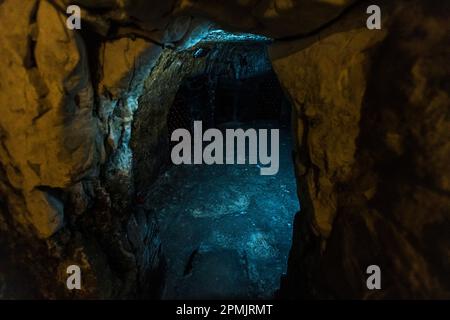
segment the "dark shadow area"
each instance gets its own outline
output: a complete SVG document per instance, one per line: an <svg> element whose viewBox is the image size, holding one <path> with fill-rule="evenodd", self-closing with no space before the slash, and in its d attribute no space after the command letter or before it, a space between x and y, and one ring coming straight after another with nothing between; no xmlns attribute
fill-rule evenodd
<svg viewBox="0 0 450 320"><path fill-rule="evenodd" d="M292 143L290 128L290 106L266 55L265 47L254 47L262 56L252 52L251 59L241 54L239 58L239 65L246 69L245 76L236 68L229 72L203 73L185 77L178 90L167 114L167 144L172 148L177 142L170 142L171 132L182 127L193 133L193 122L201 119L204 129L215 128L269 129L280 129L279 171L276 175L260 176L260 165L243 164L225 165L169 165L145 193L145 209L158 218L162 244L168 267L164 299L219 299L232 298L255 299L271 298L279 287L281 275L286 271L288 254L291 244L292 220L295 213L299 210L294 172L291 155ZM256 63L266 66L259 69ZM165 152L162 157L171 158Z"/></svg>

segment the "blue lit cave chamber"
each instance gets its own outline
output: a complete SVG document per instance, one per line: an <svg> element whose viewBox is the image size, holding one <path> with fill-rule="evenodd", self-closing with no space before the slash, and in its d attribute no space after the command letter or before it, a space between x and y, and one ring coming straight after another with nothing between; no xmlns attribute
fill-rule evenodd
<svg viewBox="0 0 450 320"><path fill-rule="evenodd" d="M183 49L166 49L145 84L133 125L131 141L135 182L140 206L157 218L167 268L163 299L265 299L275 297L282 276L286 271L291 242L293 217L299 208L292 157L292 135L290 125L291 105L274 72L268 54L270 39L246 34L233 34L215 30ZM225 138L227 129L267 129L269 140L271 130L279 129L279 156L278 173L271 175L261 175L261 163L252 164L247 161L243 164L188 164L174 165L171 159L171 152L178 142L170 140L176 129L185 129L194 136L194 121L201 121L203 131L213 128L220 130ZM250 148L247 143L246 154L248 158Z"/></svg>

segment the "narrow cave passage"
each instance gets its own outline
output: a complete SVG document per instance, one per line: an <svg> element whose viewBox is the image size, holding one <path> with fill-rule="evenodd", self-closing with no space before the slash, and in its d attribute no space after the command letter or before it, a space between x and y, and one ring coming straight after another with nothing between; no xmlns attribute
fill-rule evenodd
<svg viewBox="0 0 450 320"><path fill-rule="evenodd" d="M280 277L286 270L291 238L293 216L299 209L292 158L292 140L290 126L290 104L283 92L268 59L266 44L258 42L204 43L189 51L189 59L203 56L205 68L200 68L202 72L188 73L184 76L172 102L164 116L164 130L160 130L153 149L160 159L158 163L169 162L171 148L174 144L170 139L172 132L180 127L192 132L194 121L202 121L204 131L208 128L218 128L223 132L226 128L257 129L279 129L279 172L275 175L260 175L260 165L243 164L225 165L162 165L151 186L141 189L145 199L145 210L158 218L163 249L167 262L167 276L163 299L196 299L271 298L279 287ZM145 180L151 170L141 170L136 179ZM154 113L150 120L162 112ZM177 58L168 63L175 64ZM171 69L166 65L164 70Z"/></svg>

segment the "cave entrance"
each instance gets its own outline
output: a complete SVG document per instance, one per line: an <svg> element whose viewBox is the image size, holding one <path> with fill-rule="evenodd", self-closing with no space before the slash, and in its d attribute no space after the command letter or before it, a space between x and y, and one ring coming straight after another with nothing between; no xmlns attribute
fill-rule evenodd
<svg viewBox="0 0 450 320"><path fill-rule="evenodd" d="M137 150L137 159L143 162L156 157L167 160L158 166L158 170L143 165L136 178L143 180L152 172L159 173L150 187L145 188L145 207L158 218L162 244L167 263L166 287L163 299L196 299L271 298L279 287L281 275L286 271L288 255L291 244L292 223L294 214L299 211L292 157L292 138L290 128L290 103L286 97L271 66L267 51L267 43L263 41L226 42L214 41L207 43L203 42L192 48L162 61L165 67L154 70L161 73L156 79L167 78L172 80L175 73L185 72L165 113L156 107L148 97L143 99L143 111L147 108L146 119L158 119L161 128L155 136L155 132L146 132L152 137L151 153ZM195 120L202 121L204 129L215 128L222 130L229 128L280 129L279 172L272 176L262 176L257 165L167 165L173 143L169 140L173 131L182 127L192 132ZM155 80L146 86L149 93L157 91L158 85ZM185 65L183 69L169 69L181 61ZM161 87L169 85L162 80Z"/></svg>

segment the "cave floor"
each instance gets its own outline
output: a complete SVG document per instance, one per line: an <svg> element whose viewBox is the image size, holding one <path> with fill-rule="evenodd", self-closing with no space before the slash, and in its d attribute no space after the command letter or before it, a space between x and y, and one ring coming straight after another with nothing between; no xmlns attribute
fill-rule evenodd
<svg viewBox="0 0 450 320"><path fill-rule="evenodd" d="M145 205L146 210L156 215L159 221L161 239L168 266L166 285L163 299L264 299L271 298L280 285L280 277L286 270L288 255L291 243L292 223L294 214L299 210L293 165L291 159L292 141L290 129L280 129L280 168L278 174L273 176L260 176L258 167L254 165L194 165L173 166L154 183L147 194Z"/></svg>

